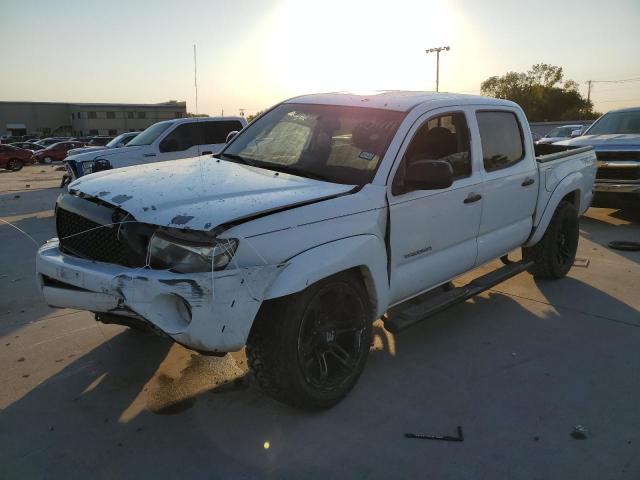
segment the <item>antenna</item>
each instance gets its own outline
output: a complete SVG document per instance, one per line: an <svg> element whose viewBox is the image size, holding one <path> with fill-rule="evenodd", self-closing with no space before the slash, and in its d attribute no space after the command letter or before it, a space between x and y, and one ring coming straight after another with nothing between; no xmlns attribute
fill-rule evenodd
<svg viewBox="0 0 640 480"><path fill-rule="evenodd" d="M196 46L194 43L193 47L194 63L194 76L195 98L195 110L196 116L198 113L198 97L197 76L197 61Z"/></svg>

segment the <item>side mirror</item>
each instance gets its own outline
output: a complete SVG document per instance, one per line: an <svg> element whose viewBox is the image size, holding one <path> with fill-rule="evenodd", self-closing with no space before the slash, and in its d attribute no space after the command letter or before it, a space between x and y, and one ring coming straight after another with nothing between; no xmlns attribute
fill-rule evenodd
<svg viewBox="0 0 640 480"><path fill-rule="evenodd" d="M165 138L165 139L161 141L159 147L161 152L172 152L179 151L179 146L177 140L173 138Z"/></svg>
<svg viewBox="0 0 640 480"><path fill-rule="evenodd" d="M418 160L410 163L407 168L404 181L405 187L415 190L428 190L449 188L453 182L453 170L451 164L445 161L437 160Z"/></svg>
<svg viewBox="0 0 640 480"><path fill-rule="evenodd" d="M228 143L240 132L238 131L233 131L229 132L226 138L226 142L224 143Z"/></svg>
<svg viewBox="0 0 640 480"><path fill-rule="evenodd" d="M578 130L573 130L570 135L570 138L574 138L580 136L581 136L582 130L583 129L576 129Z"/></svg>

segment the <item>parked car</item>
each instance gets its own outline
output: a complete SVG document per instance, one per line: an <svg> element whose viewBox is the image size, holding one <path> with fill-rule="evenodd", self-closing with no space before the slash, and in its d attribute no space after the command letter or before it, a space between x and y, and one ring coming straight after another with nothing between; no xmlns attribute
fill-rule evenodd
<svg viewBox="0 0 640 480"><path fill-rule="evenodd" d="M156 123L137 135L134 139L130 141L125 149L112 149L69 156L66 160L67 169L72 178L77 178L92 172L140 164L164 161L216 153L222 149L230 132L241 130L248 123L244 117L203 117L201 118L185 118L160 122Z"/></svg>
<svg viewBox="0 0 640 480"><path fill-rule="evenodd" d="M634 107L607 112L597 120L579 137L558 143L567 146L582 146L589 145L594 147L598 161L598 169L595 183L596 199L597 206L611 206L619 199L637 204L640 200L640 107Z"/></svg>
<svg viewBox="0 0 640 480"><path fill-rule="evenodd" d="M10 145L0 144L0 168L4 168L15 171L21 170L25 164L32 164L32 151L20 148Z"/></svg>
<svg viewBox="0 0 640 480"><path fill-rule="evenodd" d="M115 137L111 136L95 136L90 138L90 139L87 143L88 146L95 146L100 147L104 146L111 141Z"/></svg>
<svg viewBox="0 0 640 480"><path fill-rule="evenodd" d="M47 147L34 153L33 158L40 163L50 164L54 161L62 161L67 155L68 150L75 148L79 148L85 144L74 141L62 141L50 145Z"/></svg>
<svg viewBox="0 0 640 480"><path fill-rule="evenodd" d="M33 151L37 151L46 148L43 146L35 143L27 142L17 142L9 144L12 146Z"/></svg>
<svg viewBox="0 0 640 480"><path fill-rule="evenodd" d="M35 142L39 145L46 147L53 145L53 144L68 140L70 139L67 137L47 137L49 138L42 139Z"/></svg>
<svg viewBox="0 0 640 480"><path fill-rule="evenodd" d="M540 144L555 143L555 142L571 138L573 132L581 130L583 126L579 124L574 125L565 125L556 127L539 139L536 143Z"/></svg>
<svg viewBox="0 0 640 480"><path fill-rule="evenodd" d="M131 140L137 136L141 132L128 132L120 135L114 138L103 146L90 145L83 147L72 149L67 152L68 156L80 154L80 153L95 152L112 148L120 148L126 146Z"/></svg>
<svg viewBox="0 0 640 480"><path fill-rule="evenodd" d="M372 322L387 312L384 326L394 334L435 312L466 299L526 269L541 278L564 278L574 262L579 236L579 217L590 205L597 161L592 149L543 145L534 147L522 109L510 101L472 96L413 92L392 92L376 95L325 94L298 97L277 105L234 137L218 155L127 167L79 178L56 201L57 238L46 243L37 254L37 274L47 305L95 311L99 321L149 326L189 348L217 355L247 347L247 357L258 383L275 398L300 407L323 408L339 402L355 384L364 367L372 337ZM462 287L437 290L459 275L500 256L506 265ZM160 134L157 128L143 133L144 143L154 144ZM509 261L508 252L522 246L523 261Z"/></svg>

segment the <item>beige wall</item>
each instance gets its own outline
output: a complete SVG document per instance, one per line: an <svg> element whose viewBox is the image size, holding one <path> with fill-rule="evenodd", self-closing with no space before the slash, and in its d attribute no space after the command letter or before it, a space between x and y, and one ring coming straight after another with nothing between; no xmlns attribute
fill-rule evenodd
<svg viewBox="0 0 640 480"><path fill-rule="evenodd" d="M93 131L100 135L118 134L133 130L142 130L159 121L177 118L186 116L186 104L182 102L163 104L84 104L41 102L6 102L0 101L0 135L6 134L7 124L24 124L28 133L35 133L43 135L67 135L84 136L91 135ZM89 112L95 112L97 118L89 118ZM139 112L144 112L144 118L140 118Z"/></svg>

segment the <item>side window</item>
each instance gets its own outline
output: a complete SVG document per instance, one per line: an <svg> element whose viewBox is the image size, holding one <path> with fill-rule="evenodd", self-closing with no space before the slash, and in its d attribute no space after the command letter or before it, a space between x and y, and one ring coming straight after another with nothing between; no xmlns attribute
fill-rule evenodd
<svg viewBox="0 0 640 480"><path fill-rule="evenodd" d="M524 149L522 135L522 130L515 114L511 112L503 111L480 111L476 113L479 129L483 155L483 159L485 171L490 172L509 167L517 163L524 158Z"/></svg>
<svg viewBox="0 0 640 480"><path fill-rule="evenodd" d="M161 152L171 152L187 150L193 146L202 144L201 130L198 122L193 122L180 125L167 135L161 142L159 147Z"/></svg>
<svg viewBox="0 0 640 480"><path fill-rule="evenodd" d="M203 122L204 132L204 144L222 144L226 142L227 135L232 131L238 131L242 129L241 123L237 121L212 121L208 122Z"/></svg>
<svg viewBox="0 0 640 480"><path fill-rule="evenodd" d="M463 112L456 112L434 117L425 122L417 131L406 151L393 183L393 194L405 193L404 178L407 166L416 161L425 160L439 160L446 161L451 164L454 176L454 181L471 175L470 143L468 126Z"/></svg>

